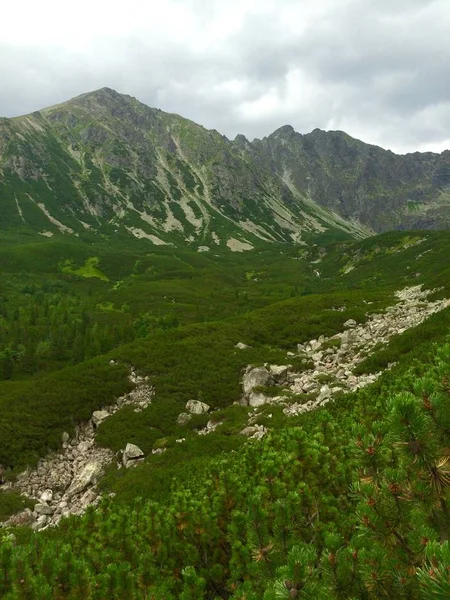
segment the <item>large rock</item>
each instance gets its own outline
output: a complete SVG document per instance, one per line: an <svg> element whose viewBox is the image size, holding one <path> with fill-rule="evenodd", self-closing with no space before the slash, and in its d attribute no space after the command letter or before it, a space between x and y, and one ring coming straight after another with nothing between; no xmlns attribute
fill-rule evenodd
<svg viewBox="0 0 450 600"><path fill-rule="evenodd" d="M260 386L266 386L272 384L272 378L268 370L264 367L249 367L244 374L242 382L243 386L244 394L248 395L255 387Z"/></svg>
<svg viewBox="0 0 450 600"><path fill-rule="evenodd" d="M352 319L349 319L343 324L344 328L348 329L352 329L356 327L357 325L356 321Z"/></svg>
<svg viewBox="0 0 450 600"><path fill-rule="evenodd" d="M101 464L95 461L93 461L86 464L82 471L76 475L67 491L67 497L71 498L73 496L81 492L86 489L88 485L95 484L102 473L102 469Z"/></svg>
<svg viewBox="0 0 450 600"><path fill-rule="evenodd" d="M187 403L185 408L192 414L204 414L208 412L210 408L211 407L207 404L198 400L189 400Z"/></svg>
<svg viewBox="0 0 450 600"><path fill-rule="evenodd" d="M251 348L251 347L241 342L238 342L235 346L235 348L242 350L246 349Z"/></svg>
<svg viewBox="0 0 450 600"><path fill-rule="evenodd" d="M104 410L99 410L101 411L94 411L92 417L92 421L95 427L98 427L100 424L102 422L111 415L111 414Z"/></svg>
<svg viewBox="0 0 450 600"><path fill-rule="evenodd" d="M126 447L123 453L122 460L124 467L128 468L133 465L138 461L144 457L144 453L136 444L127 443Z"/></svg>
<svg viewBox="0 0 450 600"><path fill-rule="evenodd" d="M252 426L248 426L241 431L240 434L245 436L249 438L250 439L260 439L267 433L267 429L262 425L254 425Z"/></svg>
<svg viewBox="0 0 450 600"><path fill-rule="evenodd" d="M292 365L270 365L269 368L270 373L276 382L281 384L286 382L289 369Z"/></svg>
<svg viewBox="0 0 450 600"><path fill-rule="evenodd" d="M258 407L263 405L267 403L268 402L268 398L262 393L258 392L251 392L249 396L248 405L252 407Z"/></svg>
<svg viewBox="0 0 450 600"><path fill-rule="evenodd" d="M35 512L40 515L52 515L54 511L54 508L45 503L39 503L34 506L34 512Z"/></svg>
<svg viewBox="0 0 450 600"><path fill-rule="evenodd" d="M180 414L177 419L177 424L180 426L185 426L192 418L192 414L186 413L184 412Z"/></svg>

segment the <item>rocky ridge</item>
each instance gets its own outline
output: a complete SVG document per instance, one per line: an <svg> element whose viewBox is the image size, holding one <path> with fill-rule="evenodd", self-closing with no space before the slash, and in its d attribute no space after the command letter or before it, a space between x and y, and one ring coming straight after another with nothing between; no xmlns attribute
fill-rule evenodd
<svg viewBox="0 0 450 600"><path fill-rule="evenodd" d="M450 299L437 300L433 302L428 301L427 297L437 290L422 290L420 285L401 290L395 294L398 300L395 305L388 307L384 313L371 315L365 323L358 324L353 320L349 320L344 324L345 330L331 337L320 337L298 345L298 355L304 358L305 364L312 362L314 366L300 374L292 371L291 365L266 365L262 367L248 366L242 379L243 395L240 404L251 406L256 412L259 407L268 404L282 405L285 415L295 416L318 408L328 403L338 394L351 392L373 383L382 373L357 375L353 372L356 366L378 347L386 345L392 337L420 324L432 315L450 306ZM268 397L261 391L261 387L274 385L280 387L280 396ZM255 425L255 413L250 413L249 427ZM243 435L250 434L244 430ZM295 355L291 352L288 358Z"/></svg>
<svg viewBox="0 0 450 600"><path fill-rule="evenodd" d="M101 497L95 485L103 473L104 468L115 460L116 456L111 450L97 446L95 440L95 432L99 424L125 406L133 404L135 412L140 412L150 404L155 391L148 381L148 377L139 376L132 368L128 379L135 386L132 391L119 398L112 404L94 412L90 420L77 426L75 434L71 439L67 432L62 433L62 447L60 451L52 453L40 461L35 469L23 472L11 486L29 498L37 501L32 512L30 508L10 518L4 525L30 525L36 531L56 524L65 516L82 514L89 505L97 503ZM133 444L128 443L117 466L131 467L142 460L143 452Z"/></svg>

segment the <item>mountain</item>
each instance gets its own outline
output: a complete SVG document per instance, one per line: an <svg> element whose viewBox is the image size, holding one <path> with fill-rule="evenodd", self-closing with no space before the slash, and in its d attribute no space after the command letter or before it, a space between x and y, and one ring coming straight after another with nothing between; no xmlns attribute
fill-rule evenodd
<svg viewBox="0 0 450 600"><path fill-rule="evenodd" d="M260 166L277 175L294 194L298 193L328 210L334 211L347 220L359 223L377 232L398 229L447 229L450 222L450 150L439 154L429 152L398 155L376 146L363 143L340 131L324 131L317 129L306 135L299 134L290 126L284 126L265 138L245 145L246 150Z"/></svg>
<svg viewBox="0 0 450 600"><path fill-rule="evenodd" d="M215 131L210 131L184 118L148 107L131 97L104 88L32 114L0 121L0 197L2 205L2 228L30 227L48 237L56 232L76 234L88 230L113 233L122 230L157 244L184 242L208 245L226 245L235 250L250 249L255 243L300 241L303 234L322 232L328 229L354 236L364 236L363 229L315 205L252 158L251 154Z"/></svg>

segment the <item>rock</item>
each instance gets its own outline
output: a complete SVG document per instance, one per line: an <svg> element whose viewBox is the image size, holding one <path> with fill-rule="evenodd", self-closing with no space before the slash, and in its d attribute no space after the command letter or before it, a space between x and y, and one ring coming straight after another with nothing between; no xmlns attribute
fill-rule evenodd
<svg viewBox="0 0 450 600"><path fill-rule="evenodd" d="M277 383L285 383L285 382L287 378L288 372L291 365L270 365L269 367L269 371L270 373Z"/></svg>
<svg viewBox="0 0 450 600"><path fill-rule="evenodd" d="M208 412L210 408L210 406L209 405L198 400L189 400L187 403L185 408L192 414L204 414Z"/></svg>
<svg viewBox="0 0 450 600"><path fill-rule="evenodd" d="M302 388L305 393L309 393L316 390L317 386L318 385L314 382L310 381L311 382L304 383L302 386Z"/></svg>
<svg viewBox="0 0 450 600"><path fill-rule="evenodd" d="M356 327L357 325L356 321L352 319L348 319L343 325L344 328L348 329L352 329Z"/></svg>
<svg viewBox="0 0 450 600"><path fill-rule="evenodd" d="M70 498L79 493L83 491L87 486L91 484L95 484L102 473L102 468L100 463L95 461L87 463L80 473L77 474L66 493L67 497Z"/></svg>
<svg viewBox="0 0 450 600"><path fill-rule="evenodd" d="M177 424L180 426L185 426L192 418L192 414L186 413L182 413L178 416L177 420Z"/></svg>
<svg viewBox="0 0 450 600"><path fill-rule="evenodd" d="M126 447L123 453L122 459L123 465L127 468L135 464L137 460L141 459L145 456L143 452L136 444L127 443Z"/></svg>
<svg viewBox="0 0 450 600"><path fill-rule="evenodd" d="M256 407L261 406L267 403L268 399L263 393L257 392L251 392L249 396L249 400L248 402L249 406Z"/></svg>
<svg viewBox="0 0 450 600"><path fill-rule="evenodd" d="M83 454L87 453L87 451L91 449L93 445L93 442L91 441L83 441L79 443L77 447L77 452L81 454Z"/></svg>
<svg viewBox="0 0 450 600"><path fill-rule="evenodd" d="M51 502L53 498L53 493L51 489L47 489L42 493L40 497L40 501L44 503Z"/></svg>
<svg viewBox="0 0 450 600"><path fill-rule="evenodd" d="M98 427L102 421L103 421L110 416L110 415L111 414L104 410L99 410L101 411L94 411L92 417L92 421L95 427Z"/></svg>
<svg viewBox="0 0 450 600"><path fill-rule="evenodd" d="M39 503L34 506L34 512L35 512L39 515L52 515L54 511L54 508L45 503Z"/></svg>
<svg viewBox="0 0 450 600"><path fill-rule="evenodd" d="M41 515L37 520L36 522L32 524L31 528L35 531L39 531L45 527L48 521L48 516L44 515Z"/></svg>
<svg viewBox="0 0 450 600"><path fill-rule="evenodd" d="M266 428L262 425L253 425L245 428L240 432L240 435L244 435L250 439L261 439L267 432Z"/></svg>
<svg viewBox="0 0 450 600"><path fill-rule="evenodd" d="M272 378L268 370L264 367L248 367L243 377L242 384L243 384L244 394L248 395L252 391L254 387L261 386L266 386L272 384Z"/></svg>
<svg viewBox="0 0 450 600"><path fill-rule="evenodd" d="M63 432L61 438L63 443L67 443L69 441L70 437L68 433L67 432Z"/></svg>
<svg viewBox="0 0 450 600"><path fill-rule="evenodd" d="M238 342L235 346L235 348L242 350L247 349L252 347L241 342Z"/></svg>

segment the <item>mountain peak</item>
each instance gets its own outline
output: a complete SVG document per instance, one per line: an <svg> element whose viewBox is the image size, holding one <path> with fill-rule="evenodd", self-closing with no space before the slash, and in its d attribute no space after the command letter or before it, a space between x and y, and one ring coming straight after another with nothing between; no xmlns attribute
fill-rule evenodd
<svg viewBox="0 0 450 600"><path fill-rule="evenodd" d="M296 133L294 128L291 125L287 124L283 126L274 131L272 135L290 135L294 133Z"/></svg>

